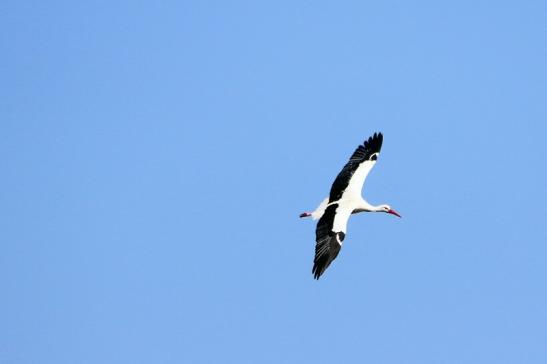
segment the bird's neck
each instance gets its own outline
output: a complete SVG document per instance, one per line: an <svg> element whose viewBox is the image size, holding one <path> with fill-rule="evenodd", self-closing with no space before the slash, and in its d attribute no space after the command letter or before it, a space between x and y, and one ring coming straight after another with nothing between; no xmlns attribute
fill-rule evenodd
<svg viewBox="0 0 547 364"><path fill-rule="evenodd" d="M383 211L383 206L385 205L378 205L376 206L372 205L363 199L362 198L357 208L357 209L361 211L372 212L379 212Z"/></svg>

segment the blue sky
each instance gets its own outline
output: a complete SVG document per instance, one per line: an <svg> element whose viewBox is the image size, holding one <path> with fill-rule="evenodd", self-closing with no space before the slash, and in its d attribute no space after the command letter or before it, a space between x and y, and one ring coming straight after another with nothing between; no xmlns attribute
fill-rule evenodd
<svg viewBox="0 0 547 364"><path fill-rule="evenodd" d="M0 362L5 363L536 363L547 363L547 228L546 162L547 150L547 5L540 1L357 2L277 1L46 2L9 0L1 5L0 122L2 177L0 183L0 287ZM314 208L328 193L332 181L356 146L377 130L385 134L381 158L367 180L364 196L373 204L388 203L403 215L403 220L384 214L360 214L351 218L345 244L339 256L319 281L313 281L314 223L297 219L300 212Z"/></svg>

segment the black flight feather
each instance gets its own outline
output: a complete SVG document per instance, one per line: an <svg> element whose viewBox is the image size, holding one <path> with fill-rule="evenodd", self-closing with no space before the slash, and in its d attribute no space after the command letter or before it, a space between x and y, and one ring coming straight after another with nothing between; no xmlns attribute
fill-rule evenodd
<svg viewBox="0 0 547 364"><path fill-rule="evenodd" d="M341 248L341 244L345 237L344 232L336 232L332 231L334 220L338 206L338 204L335 204L328 206L318 223L316 229L316 243L314 263L312 271L315 279L319 279L319 278L337 256Z"/></svg>
<svg viewBox="0 0 547 364"><path fill-rule="evenodd" d="M348 186L351 178L361 163L368 160L376 160L376 153L379 153L382 147L383 137L382 133L374 133L374 135L365 140L363 144L358 147L354 152L347 163L337 177L332 185L329 197L329 202L338 201L342 196L345 190Z"/></svg>

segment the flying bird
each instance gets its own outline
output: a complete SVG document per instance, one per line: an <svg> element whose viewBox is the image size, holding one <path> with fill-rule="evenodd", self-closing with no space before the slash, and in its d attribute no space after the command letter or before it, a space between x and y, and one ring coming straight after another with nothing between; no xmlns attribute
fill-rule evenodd
<svg viewBox="0 0 547 364"><path fill-rule="evenodd" d="M385 204L374 206L370 204L362 198L361 191L366 178L379 156L384 136L380 133L375 133L356 149L333 183L329 194L313 212L305 212L300 215L301 218L310 217L314 220L319 219L316 228L316 242L314 263L312 271L315 279L319 279L339 253L346 234L347 223L351 214L363 212L382 212L401 217L398 213L389 206Z"/></svg>

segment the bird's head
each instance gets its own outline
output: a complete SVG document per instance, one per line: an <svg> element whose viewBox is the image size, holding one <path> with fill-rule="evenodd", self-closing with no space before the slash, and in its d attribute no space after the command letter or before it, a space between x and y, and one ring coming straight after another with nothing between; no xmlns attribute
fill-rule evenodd
<svg viewBox="0 0 547 364"><path fill-rule="evenodd" d="M401 218L401 215L394 210L388 205L381 205L379 211L394 215L400 218Z"/></svg>

